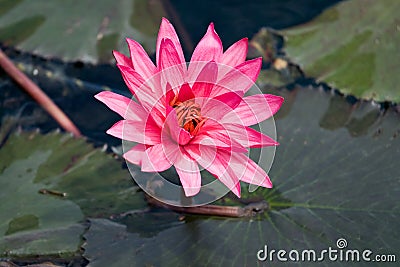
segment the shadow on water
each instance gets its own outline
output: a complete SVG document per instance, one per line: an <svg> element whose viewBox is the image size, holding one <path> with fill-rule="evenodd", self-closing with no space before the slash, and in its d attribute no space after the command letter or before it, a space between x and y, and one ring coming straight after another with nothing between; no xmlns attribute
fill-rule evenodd
<svg viewBox="0 0 400 267"><path fill-rule="evenodd" d="M233 0L225 0L207 1L199 0L189 1L169 0L177 12L182 23L186 29L194 43L201 39L209 23L214 22L217 31L223 42L225 47L244 37L252 37L262 27L270 27L276 29L282 29L306 22L318 15L325 9L341 0L322 0L318 1L308 0L304 0L300 1L296 0L283 1L277 0L257 0L253 1Z"/></svg>

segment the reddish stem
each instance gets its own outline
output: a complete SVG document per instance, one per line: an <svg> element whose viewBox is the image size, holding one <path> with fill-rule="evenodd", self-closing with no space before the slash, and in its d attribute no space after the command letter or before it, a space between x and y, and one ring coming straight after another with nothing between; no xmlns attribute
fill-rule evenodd
<svg viewBox="0 0 400 267"><path fill-rule="evenodd" d="M243 207L233 206L208 205L189 207L183 207L173 206L162 202L146 194L146 200L150 205L167 209L177 212L181 213L185 213L203 215L213 216L234 217L251 217L266 211L269 209L269 204L263 201L249 204Z"/></svg>
<svg viewBox="0 0 400 267"><path fill-rule="evenodd" d="M4 53L0 48L0 65L8 75L18 83L22 88L25 91L49 113L59 124L63 128L67 131L71 132L74 136L78 137L82 135L79 130L69 118L65 114L45 93L22 72L15 66L12 62Z"/></svg>

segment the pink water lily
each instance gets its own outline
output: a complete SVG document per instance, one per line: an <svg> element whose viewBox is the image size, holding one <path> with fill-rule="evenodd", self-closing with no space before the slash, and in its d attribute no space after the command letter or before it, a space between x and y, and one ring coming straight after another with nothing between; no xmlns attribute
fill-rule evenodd
<svg viewBox="0 0 400 267"><path fill-rule="evenodd" d="M224 53L221 41L214 29L214 24L210 24L206 33L195 49L187 66L180 42L174 29L170 22L164 18L161 23L156 46L156 66L151 60L141 45L133 40L127 39L130 52L130 58L114 50L114 55L125 82L136 101L108 91L100 92L95 97L124 118L109 129L106 133L121 139L138 143L123 155L126 160L141 167L142 172L161 172L174 166L178 174L186 196L194 196L201 190L200 168L205 168L238 196L240 197L240 181L271 188L272 184L266 172L247 156L248 149L254 147L275 146L279 144L268 136L249 127L269 118L278 111L283 101L281 97L268 94L244 95L253 86L261 67L261 58L246 61L248 43L246 37L231 45Z"/></svg>

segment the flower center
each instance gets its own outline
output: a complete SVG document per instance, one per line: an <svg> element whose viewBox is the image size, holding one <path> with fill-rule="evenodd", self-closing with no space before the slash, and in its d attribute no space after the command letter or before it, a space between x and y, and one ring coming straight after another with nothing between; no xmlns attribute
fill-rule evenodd
<svg viewBox="0 0 400 267"><path fill-rule="evenodd" d="M175 109L177 116L178 124L183 128L185 129L192 134L193 134L197 133L200 127L204 124L205 120L201 115L201 110L199 105L194 102L194 100L186 100L188 101L180 102L176 102L171 106Z"/></svg>

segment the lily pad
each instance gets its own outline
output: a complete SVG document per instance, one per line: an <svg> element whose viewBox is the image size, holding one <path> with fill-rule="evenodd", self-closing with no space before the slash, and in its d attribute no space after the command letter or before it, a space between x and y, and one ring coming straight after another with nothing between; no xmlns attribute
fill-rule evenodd
<svg viewBox="0 0 400 267"><path fill-rule="evenodd" d="M109 61L111 57L111 50L127 51L124 37L133 37L144 46L149 53L154 52L156 36L161 18L165 13L161 3L157 1L135 0L122 0L114 1L100 0L95 2L88 0L74 2L58 0L52 1L40 0L36 1L22 0L17 1L11 0L0 0L0 42L41 56L61 58L68 61L83 61L88 62Z"/></svg>
<svg viewBox="0 0 400 267"><path fill-rule="evenodd" d="M15 151L11 146L15 144L16 135L9 140L9 142L0 151L1 164L0 185L1 204L0 209L1 222L0 227L0 255L19 256L33 255L64 254L72 254L78 249L80 242L80 237L85 227L76 223L83 220L83 215L78 205L69 200L65 200L58 198L41 195L39 191L43 185L33 183L38 169L50 156L51 152L44 149L36 150L26 153L26 147L17 146ZM22 155L14 159L12 151Z"/></svg>
<svg viewBox="0 0 400 267"><path fill-rule="evenodd" d="M54 132L44 135L37 133L26 133L12 134L1 148L0 153L0 196L1 200L0 211L0 256L15 257L30 257L50 255L56 255L60 257L70 257L78 251L82 241L81 236L86 228L86 224L82 223L86 216L110 216L131 210L145 207L145 203L141 194L136 192L138 187L134 185L127 170L122 169L121 163L100 149L95 149L83 139L74 138L70 135Z"/></svg>
<svg viewBox="0 0 400 267"><path fill-rule="evenodd" d="M273 190L261 188L250 194L243 192L244 200L259 199L267 200L271 207L269 211L254 218L228 219L188 215L181 218L170 216L166 219L146 218L146 224L153 227L137 227L143 215L133 214L131 220L120 220L116 222L100 219L91 219L91 226L85 236L85 257L91 261L90 266L130 265L136 266L254 266L272 263L268 261L262 262L257 259L257 252L267 245L269 250L299 250L314 249L319 253L324 249L338 249L336 242L341 238L347 239L347 249L369 250L373 252L371 258L378 254L397 254L400 249L400 231L398 225L400 217L400 192L398 160L400 153L400 116L390 110L382 114L379 107L368 102L358 102L355 106L320 89L298 88L290 92L279 90L280 94L291 95L294 100L288 111L276 121L280 145L277 150L275 161L269 174L274 184ZM335 106L346 110L348 117L337 122L326 114L335 112ZM321 265L346 265L350 263L365 265L365 262L329 261L327 254ZM275 252L272 264L279 264ZM327 108L332 101L336 103ZM289 260L288 265L294 263ZM159 232L155 231L158 225Z"/></svg>
<svg viewBox="0 0 400 267"><path fill-rule="evenodd" d="M344 1L328 9L315 19L308 23L282 31L286 39L284 50L292 61L300 66L308 76L315 77L318 81L322 81L346 94L354 95L359 98L400 103L400 95L398 73L400 69L400 62L397 55L400 44L400 26L397 12L400 8L400 2L395 0L382 1L366 0L353 0L351 1Z"/></svg>

